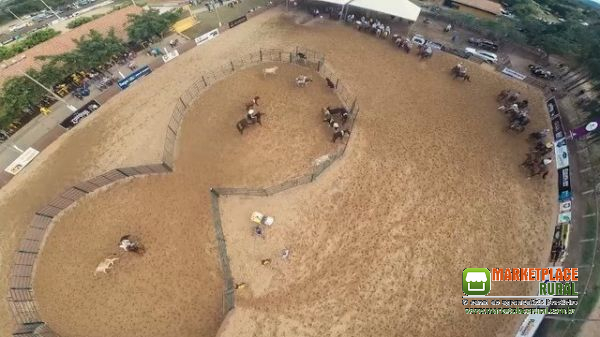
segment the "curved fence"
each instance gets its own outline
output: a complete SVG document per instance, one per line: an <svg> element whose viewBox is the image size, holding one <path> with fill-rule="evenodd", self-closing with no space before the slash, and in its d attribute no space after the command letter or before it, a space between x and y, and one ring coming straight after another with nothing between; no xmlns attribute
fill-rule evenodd
<svg viewBox="0 0 600 337"><path fill-rule="evenodd" d="M334 85L332 89L350 112L349 129L353 127L359 108L356 98L325 61L322 55L311 49L297 47L292 52L278 49L262 49L230 61L215 69L202 72L200 78L177 99L171 118L167 126L162 163L115 169L71 187L36 212L29 228L18 248L9 280L8 303L18 327L12 336L27 337L59 337L42 319L38 311L33 292L33 281L36 259L48 234L51 221L64 210L86 195L114 182L130 177L171 172L174 166L177 138L183 119L188 108L208 87L235 72L260 63L278 62L295 64L315 70L325 79L329 79ZM223 271L225 290L223 296L223 309L225 314L234 307L234 288L219 211L218 197L222 195L237 195L268 196L313 181L328 167L345 152L347 140L332 153L315 165L309 173L288 180L276 185L262 188L234 188L218 187L211 189L213 220L219 251L219 257Z"/></svg>

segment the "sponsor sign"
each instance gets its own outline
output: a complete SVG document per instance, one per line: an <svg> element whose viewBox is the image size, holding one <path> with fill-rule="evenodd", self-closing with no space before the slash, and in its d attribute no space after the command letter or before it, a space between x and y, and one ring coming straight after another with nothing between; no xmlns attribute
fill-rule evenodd
<svg viewBox="0 0 600 337"><path fill-rule="evenodd" d="M196 38L195 37L195 42L198 46L208 41L217 37L218 37L219 33L219 31L218 29L214 29L214 30L208 32Z"/></svg>
<svg viewBox="0 0 600 337"><path fill-rule="evenodd" d="M598 118L586 124L586 125L573 129L570 131L572 136L577 139L582 138L586 136L590 133L599 131L600 129L599 124L600 126L600 118Z"/></svg>
<svg viewBox="0 0 600 337"><path fill-rule="evenodd" d="M559 214L558 219L558 224L562 224L569 223L571 222L572 214L570 211L568 212L564 212Z"/></svg>
<svg viewBox="0 0 600 337"><path fill-rule="evenodd" d="M562 140L558 142L555 142L555 153L556 163L557 169L561 169L565 167L569 166L569 160L568 151L567 147L566 140Z"/></svg>
<svg viewBox="0 0 600 337"><path fill-rule="evenodd" d="M550 117L553 118L556 116L560 115L559 114L558 106L555 98L553 97L547 100L547 107Z"/></svg>
<svg viewBox="0 0 600 337"><path fill-rule="evenodd" d="M505 67L502 71L504 74L517 79L520 80L524 80L527 76L520 73L516 71L509 68Z"/></svg>
<svg viewBox="0 0 600 337"><path fill-rule="evenodd" d="M242 23L247 21L247 17L245 15L241 17L240 17L229 22L229 28L232 28Z"/></svg>
<svg viewBox="0 0 600 337"><path fill-rule="evenodd" d="M36 157L40 152L30 147L26 150L16 159L8 166L5 168L5 172L8 172L9 174L16 175Z"/></svg>
<svg viewBox="0 0 600 337"><path fill-rule="evenodd" d="M562 202L559 205L559 212L569 212L571 209L571 201L569 200Z"/></svg>
<svg viewBox="0 0 600 337"><path fill-rule="evenodd" d="M176 49L171 52L167 52L165 56L164 54L162 57L163 62L166 63L175 58L180 55L178 54L180 53Z"/></svg>
<svg viewBox="0 0 600 337"><path fill-rule="evenodd" d="M569 167L564 167L566 168L559 169L558 172L558 180L559 192L570 191L571 186L570 185L570 174Z"/></svg>
<svg viewBox="0 0 600 337"><path fill-rule="evenodd" d="M119 80L118 82L118 86L122 89L124 89L128 87L134 82L140 78L147 75L151 73L152 71L149 66L145 65L147 66L142 67L131 73L123 79Z"/></svg>
<svg viewBox="0 0 600 337"><path fill-rule="evenodd" d="M563 139L565 137L564 130L560 116L555 116L557 117L552 118L551 122L552 126L553 133L555 141L559 141Z"/></svg>
<svg viewBox="0 0 600 337"><path fill-rule="evenodd" d="M100 105L96 100L91 100L79 109L74 112L61 122L60 125L68 129L73 127L79 123L80 121L88 116L100 107Z"/></svg>

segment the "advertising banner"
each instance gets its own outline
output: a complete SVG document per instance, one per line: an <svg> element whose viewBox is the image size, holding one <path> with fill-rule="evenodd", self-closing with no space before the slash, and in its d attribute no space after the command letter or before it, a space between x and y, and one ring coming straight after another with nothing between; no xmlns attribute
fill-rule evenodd
<svg viewBox="0 0 600 337"><path fill-rule="evenodd" d="M520 80L524 80L527 76L524 75L516 71L509 68L505 67L502 71L504 74L517 79Z"/></svg>
<svg viewBox="0 0 600 337"><path fill-rule="evenodd" d="M208 41L217 37L218 37L219 33L219 31L218 29L214 29L214 30L208 32L194 39L196 44L198 46Z"/></svg>
<svg viewBox="0 0 600 337"><path fill-rule="evenodd" d="M118 81L118 85L121 89L125 89L138 79L151 73L152 71L149 66L145 65L147 66L142 67L131 73L123 79L122 79Z"/></svg>
<svg viewBox="0 0 600 337"><path fill-rule="evenodd" d="M564 130L560 116L555 116L551 121L553 133L555 141L559 141L563 139L565 137Z"/></svg>
<svg viewBox="0 0 600 337"><path fill-rule="evenodd" d="M35 158L40 152L30 147L26 150L16 159L8 166L5 168L5 172L7 172L13 175L17 174Z"/></svg>
<svg viewBox="0 0 600 337"><path fill-rule="evenodd" d="M570 131L573 138L578 139L583 138L589 134L593 132L596 132L600 130L598 127L600 124L600 118L598 118L588 123L584 126L583 126L573 129Z"/></svg>
<svg viewBox="0 0 600 337"><path fill-rule="evenodd" d="M180 55L178 54L180 53L176 49L171 52L168 52L164 55L162 57L163 62L166 63L175 58Z"/></svg>
<svg viewBox="0 0 600 337"><path fill-rule="evenodd" d="M562 140L558 142L555 142L555 151L556 163L557 169L561 169L565 167L569 166L569 160L568 151L567 147L566 140Z"/></svg>
<svg viewBox="0 0 600 337"><path fill-rule="evenodd" d="M559 115L559 112L556 100L553 96L552 98L548 99L546 103L547 103L547 108L551 119Z"/></svg>
<svg viewBox="0 0 600 337"><path fill-rule="evenodd" d="M570 176L569 167L564 167L566 168L559 169L558 172L558 180L559 192L561 193L565 191L570 191L571 188L570 183Z"/></svg>
<svg viewBox="0 0 600 337"><path fill-rule="evenodd" d="M242 16L229 22L229 28L232 28L242 23L247 21L247 17L245 16L246 15Z"/></svg>
<svg viewBox="0 0 600 337"><path fill-rule="evenodd" d="M81 120L85 118L100 107L100 105L96 100L91 100L79 109L74 112L59 124L65 128L69 129L73 127L78 124Z"/></svg>

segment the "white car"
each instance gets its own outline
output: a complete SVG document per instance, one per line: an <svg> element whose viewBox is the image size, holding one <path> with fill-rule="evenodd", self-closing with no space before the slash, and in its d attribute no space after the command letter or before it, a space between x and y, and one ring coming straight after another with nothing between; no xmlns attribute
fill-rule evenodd
<svg viewBox="0 0 600 337"><path fill-rule="evenodd" d="M419 46L422 45L424 45L427 41L423 36L419 35L414 35L412 39L411 38L412 43L413 43Z"/></svg>
<svg viewBox="0 0 600 337"><path fill-rule="evenodd" d="M498 58L497 55L491 52L483 50L478 50L473 48L467 47L466 46L465 51L465 52L467 56L473 56L483 60L484 61L488 63L494 63L494 64L498 62Z"/></svg>

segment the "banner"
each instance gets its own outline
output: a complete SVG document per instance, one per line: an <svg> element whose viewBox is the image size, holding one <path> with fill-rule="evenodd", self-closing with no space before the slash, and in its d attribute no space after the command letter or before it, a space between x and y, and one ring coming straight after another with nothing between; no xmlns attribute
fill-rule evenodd
<svg viewBox="0 0 600 337"><path fill-rule="evenodd" d="M559 170L558 171L558 180L559 192L568 191L570 191L570 186L571 188L570 181L570 176L569 167L566 167Z"/></svg>
<svg viewBox="0 0 600 337"><path fill-rule="evenodd" d="M145 65L147 66L142 67L126 76L125 78L118 81L118 86L122 89L124 89L128 87L134 82L140 78L147 75L151 73L152 71L149 66Z"/></svg>
<svg viewBox="0 0 600 337"><path fill-rule="evenodd" d="M516 337L533 337L541 323L544 318L545 314L532 314L527 316L521 325L517 333Z"/></svg>
<svg viewBox="0 0 600 337"><path fill-rule="evenodd" d="M569 210L568 212L559 213L558 220L558 224L561 224L570 223L572 218L572 214Z"/></svg>
<svg viewBox="0 0 600 337"><path fill-rule="evenodd" d="M79 109L74 112L59 124L65 128L69 129L73 127L78 124L81 120L85 118L100 107L100 105L96 100L91 100Z"/></svg>
<svg viewBox="0 0 600 337"><path fill-rule="evenodd" d="M570 132L574 139L575 138L582 138L586 136L590 133L600 130L598 127L600 124L600 118L598 118L588 123L584 126L579 127L571 130Z"/></svg>
<svg viewBox="0 0 600 337"><path fill-rule="evenodd" d="M569 200L562 202L559 205L559 212L569 212L571 209L571 201Z"/></svg>
<svg viewBox="0 0 600 337"><path fill-rule="evenodd" d="M208 32L194 39L195 42L197 46L198 46L210 40L215 38L219 35L219 31L218 29L214 29L214 30Z"/></svg>
<svg viewBox="0 0 600 337"><path fill-rule="evenodd" d="M241 17L240 17L229 22L229 28L232 28L242 23L247 21L247 17L245 15Z"/></svg>
<svg viewBox="0 0 600 337"><path fill-rule="evenodd" d="M551 97L551 98L547 100L547 107L550 117L550 118L554 118L554 117L559 115L559 112L557 103L555 97Z"/></svg>
<svg viewBox="0 0 600 337"><path fill-rule="evenodd" d="M565 136L563 127L562 122L560 116L555 116L551 121L553 133L555 141L557 141L562 140Z"/></svg>
<svg viewBox="0 0 600 337"><path fill-rule="evenodd" d="M30 147L26 150L16 159L9 165L5 169L5 171L13 175L17 174L35 158L40 152Z"/></svg>
<svg viewBox="0 0 600 337"><path fill-rule="evenodd" d="M509 68L505 67L502 71L504 74L517 79L520 80L524 80L527 76L524 75L516 71Z"/></svg>
<svg viewBox="0 0 600 337"><path fill-rule="evenodd" d="M178 54L180 53L176 49L171 52L168 52L164 55L162 57L163 62L166 63L175 58L180 55Z"/></svg>
<svg viewBox="0 0 600 337"><path fill-rule="evenodd" d="M568 151L567 147L566 140L562 140L557 142L555 142L555 153L556 163L557 169L561 169L566 167L569 166L569 160Z"/></svg>

